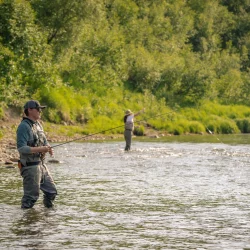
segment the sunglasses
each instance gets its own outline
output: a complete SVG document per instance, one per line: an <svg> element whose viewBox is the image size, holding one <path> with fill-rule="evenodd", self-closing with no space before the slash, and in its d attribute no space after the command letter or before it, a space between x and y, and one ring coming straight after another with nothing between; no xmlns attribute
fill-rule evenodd
<svg viewBox="0 0 250 250"><path fill-rule="evenodd" d="M40 108L32 108L30 109L35 109L39 112L42 112L42 109Z"/></svg>

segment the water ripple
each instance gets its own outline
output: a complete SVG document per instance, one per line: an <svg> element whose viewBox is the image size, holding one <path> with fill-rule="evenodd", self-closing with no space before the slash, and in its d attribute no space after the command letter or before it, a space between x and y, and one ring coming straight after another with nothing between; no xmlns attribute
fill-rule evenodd
<svg viewBox="0 0 250 250"><path fill-rule="evenodd" d="M59 193L54 210L43 208L41 198L33 209L25 211L20 209L20 200L22 193L21 177L16 169L3 169L0 178L1 215L2 227L0 238L1 245L0 249L214 249L247 249L250 245L250 211L249 200L250 196L249 149L248 145L233 146L221 144L211 144L134 142L132 152L123 152L123 142L113 143L72 143L57 149L55 157L60 160L60 164L48 164L56 182Z"/></svg>

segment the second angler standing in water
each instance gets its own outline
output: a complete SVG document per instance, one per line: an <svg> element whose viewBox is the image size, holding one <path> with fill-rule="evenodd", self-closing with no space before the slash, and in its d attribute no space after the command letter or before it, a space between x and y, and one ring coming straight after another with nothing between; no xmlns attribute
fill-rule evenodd
<svg viewBox="0 0 250 250"><path fill-rule="evenodd" d="M144 109L136 113L134 113L129 109L125 111L124 122L125 126L124 131L124 136L126 144L125 149L125 151L129 151L131 148L132 136L134 128L134 117L138 115L143 112L144 112L145 108Z"/></svg>

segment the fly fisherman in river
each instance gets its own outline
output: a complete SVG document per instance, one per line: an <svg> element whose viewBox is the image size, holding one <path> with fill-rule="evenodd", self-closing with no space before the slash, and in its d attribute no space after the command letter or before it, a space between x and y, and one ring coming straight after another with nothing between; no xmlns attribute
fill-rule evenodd
<svg viewBox="0 0 250 250"><path fill-rule="evenodd" d="M132 133L133 135L134 125L134 117L138 115L143 112L144 112L145 109L142 110L134 114L131 110L129 110L129 109L125 111L124 122L125 125L124 136L126 142L125 151L129 151L131 149Z"/></svg>
<svg viewBox="0 0 250 250"><path fill-rule="evenodd" d="M39 192L41 188L44 194L43 200L44 206L49 208L53 206L53 201L56 197L57 193L56 187L52 178L45 164L44 165L45 154L48 153L52 156L53 154L53 150L48 143L42 126L38 121L41 117L41 111L47 106L41 106L38 101L30 100L24 106L24 112L26 116L23 119L18 127L17 132L17 148L19 152L20 156L19 166L23 180L23 186L24 194L22 198L22 203L21 208L32 208L39 197Z"/></svg>

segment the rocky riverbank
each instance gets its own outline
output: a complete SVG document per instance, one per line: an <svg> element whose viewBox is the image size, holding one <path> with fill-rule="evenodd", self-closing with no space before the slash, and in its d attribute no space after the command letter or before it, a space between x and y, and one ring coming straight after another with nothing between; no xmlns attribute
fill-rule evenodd
<svg viewBox="0 0 250 250"><path fill-rule="evenodd" d="M16 162L18 158L18 153L16 147L16 142L15 131L20 121L20 118L16 116L14 117L13 117L6 115L3 120L0 120L0 164L12 164Z"/></svg>
<svg viewBox="0 0 250 250"><path fill-rule="evenodd" d="M0 129L2 130L4 126L4 135L2 139L0 141L0 166L7 165L17 165L17 163L19 156L18 152L16 148L16 135L15 133L17 125L14 125L14 128L8 127L5 126L0 124ZM81 138L81 135L75 135L74 137L62 136L54 135L54 134L50 132L51 133L47 133L47 138L50 143L60 143L69 142L76 139ZM89 137L87 136L81 140L92 141L103 141L107 140L108 141L118 139L122 139L123 135L121 134L117 134L119 135L96 135ZM150 133L147 137L157 138L160 136L154 133Z"/></svg>
<svg viewBox="0 0 250 250"><path fill-rule="evenodd" d="M16 130L22 118L21 116L17 115L13 117L7 114L2 121L0 119L0 166L5 165L17 165L17 161L19 157L18 152L16 148ZM57 134L57 127L53 125L54 126L54 130L46 133L47 138L50 143L59 143L71 141L77 139L82 138L82 140L97 140L99 141L119 139L123 138L123 134L111 135L107 135L97 134L89 136L84 136L77 134L71 137ZM154 131L147 131L147 136L156 138L163 135L160 135ZM66 126L67 129L70 129L70 126Z"/></svg>
<svg viewBox="0 0 250 250"><path fill-rule="evenodd" d="M17 121L13 121L12 126L10 126L10 122L8 122L8 126L4 121L0 122L0 131L2 131L3 136L0 140L0 164L3 165L12 165L16 163L18 159L19 155L16 146L16 136L15 132L18 125L20 121L16 122ZM51 133L47 133L47 138L50 143L60 143L69 142L71 141L83 137L80 135L76 135L72 137L64 136L59 136L50 132ZM95 135L90 137L86 136L84 139L84 136L82 140L109 140L118 139L123 137L123 135Z"/></svg>
<svg viewBox="0 0 250 250"><path fill-rule="evenodd" d="M14 137L12 133L11 135L7 136L6 136L1 140L0 141L0 165L11 165L15 164L18 160L19 156L16 146L15 135ZM61 136L62 137L56 136L50 136L52 137L48 137L49 142L52 143L59 143L64 142L62 143L69 141L74 140L74 138L65 137ZM118 139L122 137L122 135L110 136L95 135L87 140L109 140Z"/></svg>

